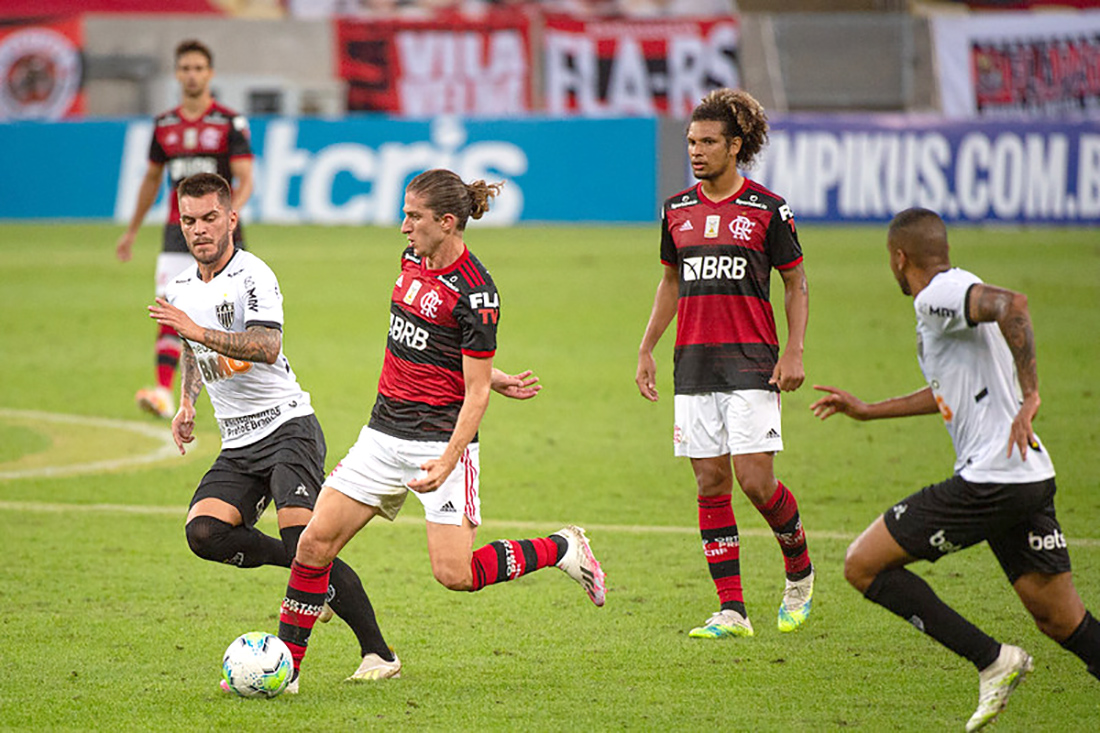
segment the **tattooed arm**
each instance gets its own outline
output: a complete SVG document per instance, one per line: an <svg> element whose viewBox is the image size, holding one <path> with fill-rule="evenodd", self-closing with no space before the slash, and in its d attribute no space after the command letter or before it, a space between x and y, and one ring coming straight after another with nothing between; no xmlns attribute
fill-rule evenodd
<svg viewBox="0 0 1100 733"><path fill-rule="evenodd" d="M194 403L202 389L202 383L201 376L194 353L188 343L184 340L181 358L181 390L180 407L172 422L171 430L173 438L181 454L185 454L184 444L193 442L194 438L193 434L195 413Z"/></svg>
<svg viewBox="0 0 1100 733"><path fill-rule="evenodd" d="M246 361L273 364L277 359L281 350L281 333L280 329L261 326L251 326L243 332L228 332L200 327L183 311L158 297L155 304L148 307L150 316L160 324L171 327L184 338L202 344L227 357Z"/></svg>
<svg viewBox="0 0 1100 733"><path fill-rule="evenodd" d="M1022 459L1026 460L1028 445L1035 443L1032 422L1041 403L1038 386L1036 350L1033 328L1029 313L1027 297L1023 294L985 284L979 284L970 289L967 305L969 319L974 322L997 322L1015 362L1017 375L1023 396L1023 402L1012 424L1007 452L1010 457L1014 447L1018 449Z"/></svg>

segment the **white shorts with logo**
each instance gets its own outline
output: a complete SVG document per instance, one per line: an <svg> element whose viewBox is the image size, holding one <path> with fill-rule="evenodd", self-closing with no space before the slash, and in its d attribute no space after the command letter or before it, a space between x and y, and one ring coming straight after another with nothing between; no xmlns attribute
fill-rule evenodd
<svg viewBox="0 0 1100 733"><path fill-rule="evenodd" d="M420 500L424 507L426 520L434 523L460 526L464 516L475 526L481 524L479 490L479 447L476 442L469 445L453 471L436 491L425 493L413 492L406 484L424 474L420 467L426 461L439 458L446 448L447 442L417 441L397 438L365 426L361 430L358 440L325 480L324 484L361 503L377 508L380 515L391 521L398 515L410 491Z"/></svg>
<svg viewBox="0 0 1100 733"><path fill-rule="evenodd" d="M181 273L189 267L196 266L196 262L190 253L170 252L160 252L157 257L155 277L156 277L155 296L164 297L167 285Z"/></svg>
<svg viewBox="0 0 1100 733"><path fill-rule="evenodd" d="M674 395L674 454L679 457L700 458L718 457L726 454L735 455L778 452L783 449L780 414L780 393L764 390L740 390L731 392L716 392L700 394Z"/></svg>

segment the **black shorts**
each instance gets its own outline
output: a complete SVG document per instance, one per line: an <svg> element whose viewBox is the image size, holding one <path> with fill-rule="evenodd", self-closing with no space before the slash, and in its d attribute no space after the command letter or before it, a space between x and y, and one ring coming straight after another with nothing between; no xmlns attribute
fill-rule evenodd
<svg viewBox="0 0 1100 733"><path fill-rule="evenodd" d="M1057 488L1053 478L1041 482L1021 484L983 484L971 483L957 475L945 481L925 487L895 505L883 515L886 526L896 541L911 555L933 562L948 554L987 540L1010 582L1014 583L1021 575L1031 572L1054 574L1071 571L1070 560L1065 537L1055 516L1054 498Z"/></svg>
<svg viewBox="0 0 1100 733"><path fill-rule="evenodd" d="M164 228L162 246L162 251L166 253L180 253L189 254L190 252L183 234L179 223L167 223ZM236 247L243 250L246 249L244 242L242 225L239 222L233 234L233 240Z"/></svg>
<svg viewBox="0 0 1100 733"><path fill-rule="evenodd" d="M254 526L270 502L274 501L276 508L297 507L313 509L323 483L326 446L321 426L314 414L289 420L269 436L253 444L239 448L223 450L202 479L191 501L191 506L206 498L221 499L237 508L246 526Z"/></svg>

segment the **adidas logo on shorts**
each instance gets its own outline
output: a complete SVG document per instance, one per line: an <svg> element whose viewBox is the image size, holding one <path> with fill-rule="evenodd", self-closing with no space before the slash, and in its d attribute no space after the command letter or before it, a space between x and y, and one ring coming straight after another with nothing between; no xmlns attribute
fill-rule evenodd
<svg viewBox="0 0 1100 733"><path fill-rule="evenodd" d="M457 511L452 502L448 501L440 508L439 512L448 512L453 513L457 512Z"/></svg>
<svg viewBox="0 0 1100 733"><path fill-rule="evenodd" d="M765 438L769 440L775 439L779 439L781 437L779 433L773 428L766 433Z"/></svg>

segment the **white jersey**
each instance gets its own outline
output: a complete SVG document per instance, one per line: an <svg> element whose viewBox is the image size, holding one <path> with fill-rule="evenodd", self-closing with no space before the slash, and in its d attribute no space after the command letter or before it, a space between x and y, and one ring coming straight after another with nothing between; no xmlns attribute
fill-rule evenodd
<svg viewBox="0 0 1100 733"><path fill-rule="evenodd" d="M917 322L918 357L921 369L942 413L956 453L955 472L968 481L976 483L1025 483L1041 481L1055 476L1052 461L1036 435L1037 448L1029 449L1026 462L1014 446L1011 458L1007 456L1011 425L1023 401L1013 358L999 327L995 322L972 323L967 312L967 296L971 287L982 282L978 277L964 270L954 268L937 275L914 299Z"/></svg>
<svg viewBox="0 0 1100 733"><path fill-rule="evenodd" d="M269 435L289 419L313 413L309 394L301 389L286 357L281 351L274 364L235 360L220 354L201 344L186 340L194 353L220 428L223 449L249 445ZM229 332L243 332L248 326L259 325L283 329L282 297L275 274L264 262L251 253L238 249L225 267L207 283L202 281L196 265L188 268L168 284L166 300L182 310L200 327Z"/></svg>

